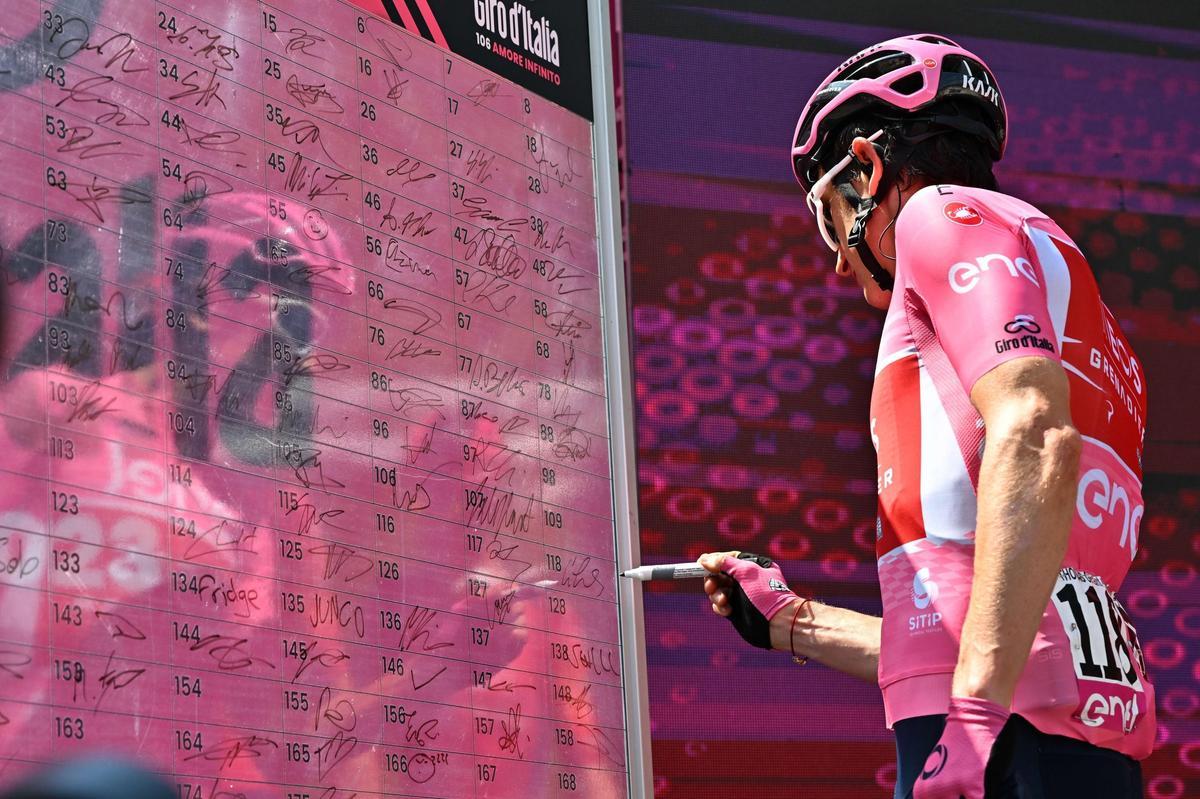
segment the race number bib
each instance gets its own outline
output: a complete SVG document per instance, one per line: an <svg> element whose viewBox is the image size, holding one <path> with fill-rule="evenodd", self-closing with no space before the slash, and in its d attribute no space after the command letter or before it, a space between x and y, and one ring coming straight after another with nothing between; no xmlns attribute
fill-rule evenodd
<svg viewBox="0 0 1200 799"><path fill-rule="evenodd" d="M1081 680L1096 680L1126 685L1139 692L1144 690L1139 675L1146 673L1140 642L1126 610L1098 577L1066 567L1060 571L1053 593L1053 598L1070 640L1076 673Z"/></svg>

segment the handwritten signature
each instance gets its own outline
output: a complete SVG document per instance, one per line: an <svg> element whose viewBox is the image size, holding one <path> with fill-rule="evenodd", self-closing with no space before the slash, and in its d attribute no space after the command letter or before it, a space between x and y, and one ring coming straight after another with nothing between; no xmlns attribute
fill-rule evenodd
<svg viewBox="0 0 1200 799"><path fill-rule="evenodd" d="M229 553L238 552L257 555L255 547L258 531L258 526L237 524L229 520L224 519L193 538L183 554L183 560L194 561L218 553Z"/></svg>
<svg viewBox="0 0 1200 799"><path fill-rule="evenodd" d="M522 709L520 703L509 707L506 718L501 720L501 734L498 741L500 750L514 755L519 759L524 759L524 754L521 748L521 726ZM524 739L530 740L527 734Z"/></svg>
<svg viewBox="0 0 1200 799"><path fill-rule="evenodd" d="M218 770L222 771L242 759L257 759L264 756L269 752L268 747L278 748L279 744L274 740L255 734L222 740L214 745L209 745L197 753L187 756L185 760L202 760L219 763Z"/></svg>

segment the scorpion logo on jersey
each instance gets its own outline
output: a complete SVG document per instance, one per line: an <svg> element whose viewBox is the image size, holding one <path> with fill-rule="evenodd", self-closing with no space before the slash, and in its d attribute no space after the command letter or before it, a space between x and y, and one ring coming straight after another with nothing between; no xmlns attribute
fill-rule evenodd
<svg viewBox="0 0 1200 799"><path fill-rule="evenodd" d="M946 204L943 208L943 213L945 217L951 221L967 226L976 226L982 224L982 217L974 208L962 202L954 201Z"/></svg>

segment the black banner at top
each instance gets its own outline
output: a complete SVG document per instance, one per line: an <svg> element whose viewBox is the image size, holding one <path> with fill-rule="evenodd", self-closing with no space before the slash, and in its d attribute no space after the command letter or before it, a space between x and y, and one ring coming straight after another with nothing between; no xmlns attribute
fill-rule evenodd
<svg viewBox="0 0 1200 799"><path fill-rule="evenodd" d="M376 0L394 22L592 121L593 116L587 0ZM355 0L361 6L375 5L371 0Z"/></svg>

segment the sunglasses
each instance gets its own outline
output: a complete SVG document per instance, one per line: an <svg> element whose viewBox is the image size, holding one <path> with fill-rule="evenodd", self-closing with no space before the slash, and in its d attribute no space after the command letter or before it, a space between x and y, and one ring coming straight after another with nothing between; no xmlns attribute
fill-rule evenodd
<svg viewBox="0 0 1200 799"><path fill-rule="evenodd" d="M853 153L849 153L822 176L813 186L806 196L806 200L809 210L815 217L820 234L831 251L836 252L838 248L838 242L834 225L831 215L822 198L832 184L836 176L848 167L854 159ZM882 128L866 139L872 143L879 138L883 132Z"/></svg>

